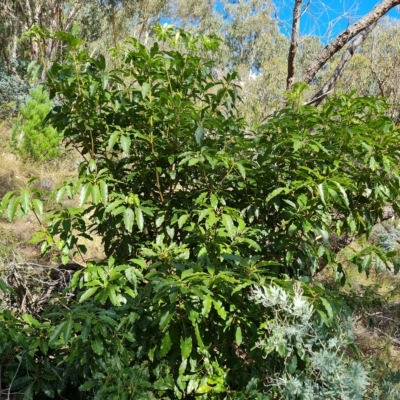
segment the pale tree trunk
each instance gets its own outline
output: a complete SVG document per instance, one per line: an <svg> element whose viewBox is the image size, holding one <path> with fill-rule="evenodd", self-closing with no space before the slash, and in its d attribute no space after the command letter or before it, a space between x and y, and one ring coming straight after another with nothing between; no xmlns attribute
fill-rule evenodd
<svg viewBox="0 0 400 400"><path fill-rule="evenodd" d="M18 38L16 32L15 34L14 32L13 37L11 52L11 57L14 59L18 58L17 57L17 48Z"/></svg>
<svg viewBox="0 0 400 400"><path fill-rule="evenodd" d="M0 17L7 18L18 26L18 31L23 33L29 30L33 25L37 24L42 28L46 28L53 32L60 30L68 30L80 12L85 6L89 0L76 0L68 11L68 15L65 15L64 0L0 0ZM37 60L42 63L54 59L61 42L56 39L48 39L42 43L31 37L29 38L30 56L31 60ZM2 49L0 51L4 53Z"/></svg>
<svg viewBox="0 0 400 400"><path fill-rule="evenodd" d="M289 51L288 60L287 85L287 90L289 90L293 84L295 73L295 59L297 51L299 44L299 33L301 12L302 0L296 0L293 13L292 32Z"/></svg>

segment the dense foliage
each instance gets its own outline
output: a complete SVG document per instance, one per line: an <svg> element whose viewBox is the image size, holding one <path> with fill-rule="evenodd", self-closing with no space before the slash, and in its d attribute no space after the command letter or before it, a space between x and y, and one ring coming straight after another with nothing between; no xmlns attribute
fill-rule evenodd
<svg viewBox="0 0 400 400"><path fill-rule="evenodd" d="M17 114L19 106L23 104L27 99L29 91L30 85L24 78L25 73L22 73L26 66L23 62L18 62L17 60L13 60L12 64L15 71L20 72L20 76L11 74L4 64L0 64L0 118L3 119Z"/></svg>
<svg viewBox="0 0 400 400"><path fill-rule="evenodd" d="M319 267L331 263L339 279L343 273L331 243L333 235L355 235L369 231L389 200L398 211L397 194L399 189L398 148L399 132L387 116L383 101L343 95L330 100L320 109L301 105L302 85L288 94L287 105L254 131L249 129L235 108L240 99L234 71L220 80L213 79L212 65L197 55L219 49L217 38L191 35L166 25L157 29L159 41L149 49L133 38L111 52L117 67L109 71L104 56L91 57L74 37L69 37L69 55L49 68L47 85L51 96L59 101L47 119L64 135L64 141L83 155L76 179L64 183L55 193L55 208L45 217L38 191L9 192L0 203L10 219L33 212L44 227L36 237L44 253L54 247L59 249L64 263L72 255L85 257L85 241L100 235L108 260L89 264L75 274L71 285L78 291L76 303L61 297L41 316L16 316L8 311L1 311L0 349L2 385L25 396L76 398L154 399L159 398L273 398L304 399L306 395L333 399L369 397L367 371L350 357L358 356L348 321L351 312L341 299L311 278ZM393 255L371 245L352 259L366 272L374 261L386 263ZM63 204L66 197L77 202L73 208Z"/></svg>

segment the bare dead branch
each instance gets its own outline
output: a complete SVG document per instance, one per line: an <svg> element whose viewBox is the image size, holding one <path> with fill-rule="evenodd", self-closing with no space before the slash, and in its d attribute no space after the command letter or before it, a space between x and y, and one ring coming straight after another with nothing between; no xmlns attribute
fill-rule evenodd
<svg viewBox="0 0 400 400"><path fill-rule="evenodd" d="M318 106L326 95L333 90L333 88L341 76L346 66L351 59L355 53L356 49L362 44L377 24L378 21L376 21L362 32L357 37L348 47L344 53L338 65L333 73L329 79L325 84L313 97L307 104L314 104L314 106Z"/></svg>
<svg viewBox="0 0 400 400"><path fill-rule="evenodd" d="M333 91L331 90L328 91L323 93L321 96L317 97L316 96L316 95L312 98L313 99L303 104L304 106L314 104L312 103L316 103L316 101L321 100L325 97L330 93Z"/></svg>
<svg viewBox="0 0 400 400"><path fill-rule="evenodd" d="M372 45L370 55L370 69L372 74L375 78L378 84L379 89L381 97L385 97L384 88L384 87L387 82L388 77L389 79L389 74L385 75L384 79L381 79L378 74L374 67L375 61L374 63L373 55L375 48L375 39L372 40Z"/></svg>
<svg viewBox="0 0 400 400"><path fill-rule="evenodd" d="M374 8L372 11L346 29L335 39L329 43L304 71L302 75L302 80L308 83L314 78L317 73L328 60L348 43L352 39L357 35L376 22L389 11L396 6L400 4L400 0L384 0Z"/></svg>
<svg viewBox="0 0 400 400"><path fill-rule="evenodd" d="M68 17L65 22L65 26L61 26L62 31L63 30L67 30L69 29L71 24L75 21L76 18L79 14L83 8L83 4L81 3L76 3L75 5L70 12Z"/></svg>

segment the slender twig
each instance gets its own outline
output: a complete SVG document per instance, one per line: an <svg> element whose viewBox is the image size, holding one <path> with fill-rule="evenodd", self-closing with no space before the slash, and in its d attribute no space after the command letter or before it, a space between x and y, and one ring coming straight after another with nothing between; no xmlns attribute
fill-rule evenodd
<svg viewBox="0 0 400 400"><path fill-rule="evenodd" d="M346 66L354 55L357 49L366 39L377 24L377 20L367 28L350 44L344 53L338 65L329 79L321 89L314 95L312 99L308 104L314 104L315 106L319 105L323 98L327 95L329 91L332 91L335 85L340 78Z"/></svg>
<svg viewBox="0 0 400 400"><path fill-rule="evenodd" d="M388 338L389 339L394 343L398 345L400 345L400 340L396 339L392 337L382 330L378 328L375 327L374 330L378 331Z"/></svg>
<svg viewBox="0 0 400 400"><path fill-rule="evenodd" d="M9 387L8 392L7 398L10 399L11 391L12 386L15 379L21 366L23 357L21 357L16 371L13 377Z"/></svg>

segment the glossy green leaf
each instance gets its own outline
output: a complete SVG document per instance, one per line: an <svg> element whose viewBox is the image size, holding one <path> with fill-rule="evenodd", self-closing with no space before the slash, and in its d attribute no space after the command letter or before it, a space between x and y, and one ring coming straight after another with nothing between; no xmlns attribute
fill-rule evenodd
<svg viewBox="0 0 400 400"><path fill-rule="evenodd" d="M302 142L298 140L294 140L293 143L293 151L295 152L300 149L303 145L303 142Z"/></svg>
<svg viewBox="0 0 400 400"><path fill-rule="evenodd" d="M119 138L120 134L120 132L119 131L115 131L110 135L108 143L108 149L109 151L113 150L113 149Z"/></svg>
<svg viewBox="0 0 400 400"><path fill-rule="evenodd" d="M326 181L324 181L324 182L318 185L318 189L319 195L323 204L327 205L327 202L329 198L329 194L328 185Z"/></svg>
<svg viewBox="0 0 400 400"><path fill-rule="evenodd" d="M398 274L398 273L400 270L400 258L398 257L394 257L392 261L393 262L394 274Z"/></svg>
<svg viewBox="0 0 400 400"><path fill-rule="evenodd" d="M108 74L103 72L101 75L102 88L104 91L107 87L108 83Z"/></svg>
<svg viewBox="0 0 400 400"><path fill-rule="evenodd" d="M345 189L338 182L334 182L339 189L340 194L343 201L346 206L346 207L350 207L350 203Z"/></svg>
<svg viewBox="0 0 400 400"><path fill-rule="evenodd" d="M92 380L94 381L87 381L80 386L79 385L79 390L82 391L87 391L91 389L95 386L97 385L96 381Z"/></svg>
<svg viewBox="0 0 400 400"><path fill-rule="evenodd" d="M63 336L64 342L66 345L69 341L71 337L73 325L74 323L73 319L69 319L66 323L63 330Z"/></svg>
<svg viewBox="0 0 400 400"><path fill-rule="evenodd" d="M195 378L197 378L198 377L191 379L188 382L186 392L189 394L196 390L197 387L198 389L199 384L199 380Z"/></svg>
<svg viewBox="0 0 400 400"><path fill-rule="evenodd" d="M150 84L148 82L144 82L142 85L141 91L143 99L145 99L148 95L150 92Z"/></svg>
<svg viewBox="0 0 400 400"><path fill-rule="evenodd" d="M207 317L211 309L212 305L212 299L209 293L204 297L203 302L203 306L201 312L201 314L205 317Z"/></svg>
<svg viewBox="0 0 400 400"><path fill-rule="evenodd" d="M172 346L172 342L169 331L167 331L164 335L161 343L160 350L160 357L164 357L170 350Z"/></svg>
<svg viewBox="0 0 400 400"><path fill-rule="evenodd" d="M172 305L168 307L165 307L162 311L159 323L159 327L163 330L169 323L173 317L174 305Z"/></svg>
<svg viewBox="0 0 400 400"><path fill-rule="evenodd" d="M102 180L99 182L99 187L101 199L103 204L106 205L107 205L108 201L108 186L106 181Z"/></svg>
<svg viewBox="0 0 400 400"><path fill-rule="evenodd" d="M97 287L91 287L83 293L82 294L79 298L79 303L81 303L83 302L94 295L99 288Z"/></svg>
<svg viewBox="0 0 400 400"><path fill-rule="evenodd" d="M88 183L84 184L81 190L81 191L79 199L79 207L82 207L86 202L90 193L92 188L92 184L91 183Z"/></svg>
<svg viewBox="0 0 400 400"><path fill-rule="evenodd" d="M288 194L290 191L290 189L285 187L281 187L281 188L274 189L267 197L266 201L268 202L275 198L276 197L283 193L284 194Z"/></svg>
<svg viewBox="0 0 400 400"><path fill-rule="evenodd" d="M144 219L142 209L139 207L135 207L135 210L136 222L139 230L142 231L144 227Z"/></svg>
<svg viewBox="0 0 400 400"><path fill-rule="evenodd" d="M181 216L180 217L178 220L178 227L181 229L186 222L189 216L188 214L185 214Z"/></svg>
<svg viewBox="0 0 400 400"><path fill-rule="evenodd" d="M131 140L129 136L126 135L122 135L120 138L120 142L122 150L126 153L128 154L130 151L131 144Z"/></svg>
<svg viewBox="0 0 400 400"><path fill-rule="evenodd" d="M222 217L222 221L230 237L233 237L235 234L235 227L232 219L231 216L227 215L228 214L223 214Z"/></svg>
<svg viewBox="0 0 400 400"><path fill-rule="evenodd" d="M210 197L211 208L212 207L215 211L218 205L218 200L216 196L214 195L216 194L212 194Z"/></svg>
<svg viewBox="0 0 400 400"><path fill-rule="evenodd" d="M34 210L38 215L39 216L43 215L43 202L41 200L37 199L33 199L32 202Z"/></svg>
<svg viewBox="0 0 400 400"><path fill-rule="evenodd" d="M329 301L326 299L322 297L321 296L321 301L324 306L325 310L326 310L330 320L334 317L334 315L332 307Z"/></svg>
<svg viewBox="0 0 400 400"><path fill-rule="evenodd" d="M7 207L11 198L15 195L15 193L14 191L10 191L6 193L2 199L0 205L0 215L2 214Z"/></svg>
<svg viewBox="0 0 400 400"><path fill-rule="evenodd" d="M180 338L180 342L181 354L183 359L187 359L190 355L192 351L192 337L190 336L186 337L182 337Z"/></svg>
<svg viewBox="0 0 400 400"><path fill-rule="evenodd" d="M37 320L29 314L23 314L22 317L22 319L30 325L38 327L40 324L38 320Z"/></svg>
<svg viewBox="0 0 400 400"><path fill-rule="evenodd" d="M116 208L112 209L111 214L114 216L116 216L124 213L126 209L125 205L122 205Z"/></svg>
<svg viewBox="0 0 400 400"><path fill-rule="evenodd" d="M26 214L30 211L30 194L28 190L24 189L22 190L21 191L21 196L20 194L21 200L21 207L22 211Z"/></svg>
<svg viewBox="0 0 400 400"><path fill-rule="evenodd" d="M156 219L155 223L157 228L159 228L163 223L165 219L165 215L164 214L159 216Z"/></svg>
<svg viewBox="0 0 400 400"><path fill-rule="evenodd" d="M239 325L236 327L235 336L235 340L237 345L240 346L242 343L243 339L241 327Z"/></svg>
<svg viewBox="0 0 400 400"><path fill-rule="evenodd" d="M10 222L12 222L18 209L18 207L20 203L20 198L16 197L17 198L13 198L9 201L7 209L7 215Z"/></svg>
<svg viewBox="0 0 400 400"><path fill-rule="evenodd" d="M225 320L227 316L226 310L225 309L220 300L216 301L217 300L213 300L213 304L215 309L221 318Z"/></svg>
<svg viewBox="0 0 400 400"><path fill-rule="evenodd" d="M198 345L200 349L205 349L205 346L202 337L199 327L197 323L195 323L194 326L195 330L195 334L197 342L197 346Z"/></svg>
<svg viewBox="0 0 400 400"><path fill-rule="evenodd" d="M196 143L200 146L204 145L203 144L205 131L203 127L202 126L198 126L196 130L195 135Z"/></svg>
<svg viewBox="0 0 400 400"><path fill-rule="evenodd" d="M131 233L135 218L135 216L134 211L130 208L126 208L124 212L124 222L125 228L129 233L130 231Z"/></svg>
<svg viewBox="0 0 400 400"><path fill-rule="evenodd" d="M102 355L104 351L104 346L102 338L96 337L91 341L91 347L94 352L98 355Z"/></svg>
<svg viewBox="0 0 400 400"><path fill-rule="evenodd" d="M68 321L64 321L57 325L57 326L54 330L50 336L49 340L49 344L50 343L58 339L60 335L60 334L64 327L67 322Z"/></svg>
<svg viewBox="0 0 400 400"><path fill-rule="evenodd" d="M93 204L97 205L100 201L100 190L98 185L93 185L92 188L91 192L91 196Z"/></svg>
<svg viewBox="0 0 400 400"><path fill-rule="evenodd" d="M211 386L205 385L200 386L196 391L196 394L204 394L209 392L212 391L213 388Z"/></svg>

